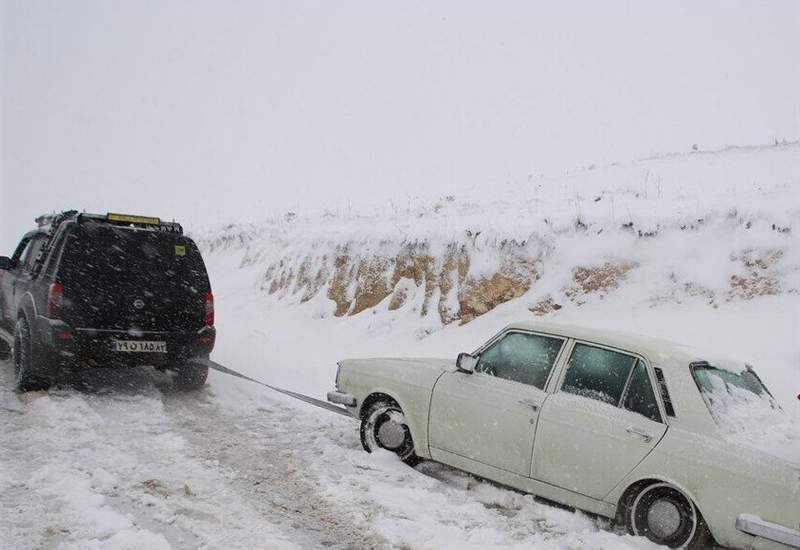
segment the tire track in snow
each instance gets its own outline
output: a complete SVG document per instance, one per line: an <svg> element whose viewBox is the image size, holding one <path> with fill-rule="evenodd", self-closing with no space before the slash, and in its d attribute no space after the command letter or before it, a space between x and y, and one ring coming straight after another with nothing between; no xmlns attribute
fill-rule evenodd
<svg viewBox="0 0 800 550"><path fill-rule="evenodd" d="M0 363L0 410L2 442L0 450L0 548L229 548L373 548L387 546L384 540L348 522L348 516L319 495L312 477L292 453L253 435L209 402L206 390L188 393L174 391L168 383L145 371L94 371L91 386L18 395L11 391L13 378L11 365ZM260 427L252 424L250 430L260 431Z"/></svg>
<svg viewBox="0 0 800 550"><path fill-rule="evenodd" d="M200 398L197 393L168 392L164 394L165 407L187 439L192 442L195 451L216 461L235 472L231 482L241 493L248 494L251 501L270 519L306 533L309 538L301 547L320 546L328 548L363 549L385 548L391 546L384 538L363 525L358 525L351 520L350 512L322 496L317 478L309 468L307 462L309 453L315 455L319 450L314 448L315 435L301 432L289 432L280 425L292 425L295 415L294 408L288 405L283 411L281 403L275 402L272 409L261 407L248 414L239 413L235 417L221 412L206 396ZM213 414L214 422L208 422L208 413ZM214 390L206 388L205 395Z"/></svg>

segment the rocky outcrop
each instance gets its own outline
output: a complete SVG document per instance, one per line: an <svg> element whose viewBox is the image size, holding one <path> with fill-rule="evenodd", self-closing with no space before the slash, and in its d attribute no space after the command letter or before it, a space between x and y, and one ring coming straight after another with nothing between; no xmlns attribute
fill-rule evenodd
<svg viewBox="0 0 800 550"><path fill-rule="evenodd" d="M515 232L515 238L493 230L448 231L443 238L440 223L417 231L398 225L398 232L352 232L341 225L329 232L322 222L295 228L296 220L282 220L257 228L231 226L197 241L205 254L228 254L243 269L255 269L263 291L289 305L320 299L320 315L352 316L373 310L395 311L425 319L424 331L437 324L467 323L510 301L522 298L531 314L541 316L608 297L632 283L636 287L630 298L652 304L702 301L715 308L721 302L800 292L800 253L790 226L738 215L706 216L689 226L660 226L658 234L632 232L627 224L610 231L583 223L564 228L548 227L548 232ZM736 234L729 244L720 240L720 235Z"/></svg>
<svg viewBox="0 0 800 550"><path fill-rule="evenodd" d="M271 294L283 297L291 296L305 302L322 293L335 303L334 316L354 315L377 306L387 300L388 310L398 310L410 305L413 297L417 313L423 317L435 312L443 324L467 322L509 300L522 296L538 278L537 259L531 257L526 243L505 242L489 254L490 261L479 271L474 269L470 258L481 255L480 251L470 250L470 243L451 242L444 245L443 251L435 253L428 242L402 243L392 254L390 243L384 243L369 252L370 247L351 244L335 247L333 254L320 253L297 257L287 256L268 266L261 286Z"/></svg>

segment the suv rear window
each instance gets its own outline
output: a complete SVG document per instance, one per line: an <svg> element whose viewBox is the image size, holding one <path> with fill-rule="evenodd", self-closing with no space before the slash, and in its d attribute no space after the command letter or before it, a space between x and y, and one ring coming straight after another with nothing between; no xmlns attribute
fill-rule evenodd
<svg viewBox="0 0 800 550"><path fill-rule="evenodd" d="M208 278L200 253L192 239L175 233L115 226L108 224L87 222L76 226L67 236L56 278L64 286L65 314L76 326L128 330L187 330L203 327L204 296L210 289ZM146 305L140 309L133 308L132 303L140 301Z"/></svg>
<svg viewBox="0 0 800 550"><path fill-rule="evenodd" d="M146 279L160 281L162 285L185 284L196 287L196 292L206 292L209 286L206 271L199 252L191 239L173 233L144 230L100 224L88 223L82 225L69 238L62 263L63 275L78 275L103 280L114 281L120 278L129 279Z"/></svg>

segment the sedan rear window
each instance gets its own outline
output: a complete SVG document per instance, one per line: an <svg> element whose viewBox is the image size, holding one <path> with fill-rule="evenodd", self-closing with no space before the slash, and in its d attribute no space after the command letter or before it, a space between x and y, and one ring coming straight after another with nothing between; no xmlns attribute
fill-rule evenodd
<svg viewBox="0 0 800 550"><path fill-rule="evenodd" d="M749 367L743 368L723 368L704 362L691 364L691 371L715 421L725 432L733 434L758 429L760 425L767 425L778 418L771 419L780 408L753 370Z"/></svg>
<svg viewBox="0 0 800 550"><path fill-rule="evenodd" d="M784 458L789 461L797 463L800 459L800 428L791 415L782 410L751 367L747 366L728 364L724 366L697 361L689 366L699 389L723 437L741 444Z"/></svg>

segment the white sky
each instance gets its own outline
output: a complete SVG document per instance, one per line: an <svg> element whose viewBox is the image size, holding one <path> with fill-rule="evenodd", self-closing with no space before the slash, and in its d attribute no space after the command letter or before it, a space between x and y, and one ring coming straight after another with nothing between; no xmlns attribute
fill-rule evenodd
<svg viewBox="0 0 800 550"><path fill-rule="evenodd" d="M368 202L491 185L537 173L689 149L694 142L705 150L729 144L753 144L800 138L800 1L599 2L388 2L224 1L49 2L2 0L0 107L0 253L7 254L40 212L71 207L97 212L118 211L174 217L190 227L214 225L239 218L251 220L291 209L343 208Z"/></svg>

